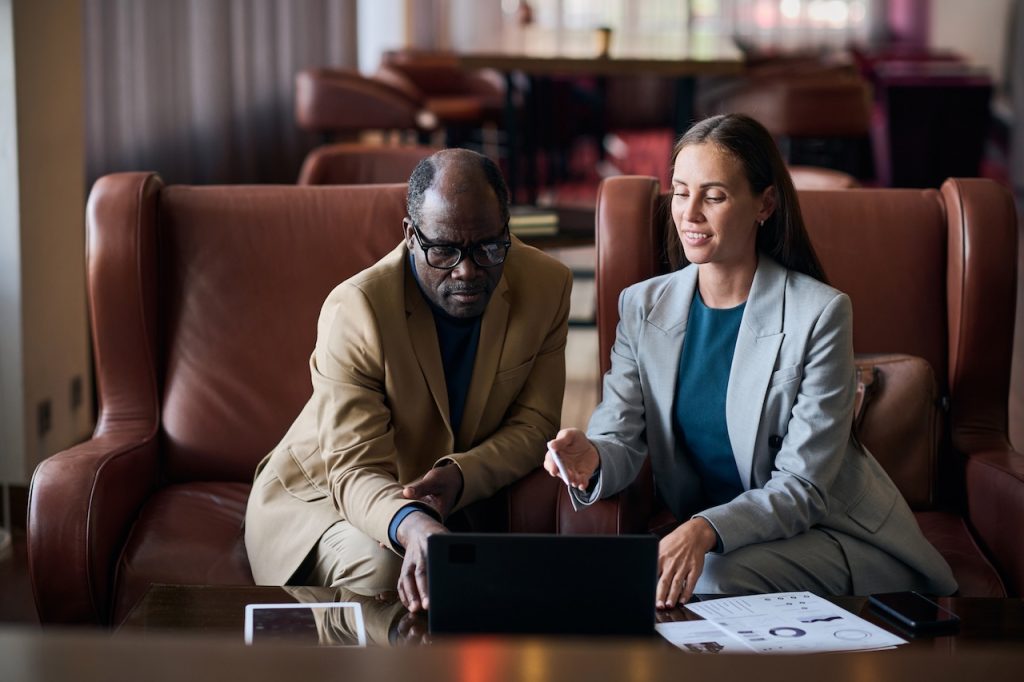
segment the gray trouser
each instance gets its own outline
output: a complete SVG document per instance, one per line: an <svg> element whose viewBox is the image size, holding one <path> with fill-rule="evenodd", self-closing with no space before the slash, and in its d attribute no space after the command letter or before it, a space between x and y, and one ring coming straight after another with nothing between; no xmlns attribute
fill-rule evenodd
<svg viewBox="0 0 1024 682"><path fill-rule="evenodd" d="M820 595L849 595L852 591L851 573L842 546L832 535L817 528L813 528L806 532L791 538L745 546L725 554L707 553L703 572L694 590L698 594L732 594L736 595L796 591L807 591ZM863 543L864 550L876 552L878 572L887 576L890 583L883 591L897 591L921 588L924 584L921 576L904 564L883 551Z"/></svg>

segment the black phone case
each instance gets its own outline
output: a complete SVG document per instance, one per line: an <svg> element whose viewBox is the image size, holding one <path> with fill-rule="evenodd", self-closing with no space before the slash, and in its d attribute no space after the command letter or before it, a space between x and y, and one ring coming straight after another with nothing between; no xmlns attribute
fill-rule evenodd
<svg viewBox="0 0 1024 682"><path fill-rule="evenodd" d="M949 618L937 619L915 619L880 599L883 595L869 597L869 604L877 612L888 620L903 628L915 633L926 632L932 633L953 631L959 628L960 620L958 616L936 603L922 595L916 594L918 598L933 605L936 610L948 614Z"/></svg>

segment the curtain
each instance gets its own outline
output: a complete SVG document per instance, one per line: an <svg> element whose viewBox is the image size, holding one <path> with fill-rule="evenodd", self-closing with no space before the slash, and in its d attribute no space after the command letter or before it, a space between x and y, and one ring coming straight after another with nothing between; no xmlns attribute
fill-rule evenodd
<svg viewBox="0 0 1024 682"><path fill-rule="evenodd" d="M132 170L155 170L169 183L294 183L304 154L318 142L313 136L298 131L293 120L293 77L302 68L320 66L356 67L356 0L84 0L85 44L86 158L88 183L107 173Z"/></svg>
<svg viewBox="0 0 1024 682"><path fill-rule="evenodd" d="M1011 163L1010 174L1012 185L1017 190L1019 201L1024 201L1024 0L1016 0L1011 9L1010 37L1006 49L1007 58L1004 76L1012 110L1011 139ZM1024 302L1018 301L1018 307L1024 306ZM1023 436L1024 429L1020 429Z"/></svg>

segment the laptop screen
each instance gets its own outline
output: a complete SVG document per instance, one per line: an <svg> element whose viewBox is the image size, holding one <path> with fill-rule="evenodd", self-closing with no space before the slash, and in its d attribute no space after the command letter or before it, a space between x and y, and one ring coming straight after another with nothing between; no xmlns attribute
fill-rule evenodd
<svg viewBox="0 0 1024 682"><path fill-rule="evenodd" d="M500 534L457 534L435 534L428 539L428 574L430 598L428 620L431 633L511 633L589 635L649 635L654 633L658 538L652 535L629 536Z"/></svg>

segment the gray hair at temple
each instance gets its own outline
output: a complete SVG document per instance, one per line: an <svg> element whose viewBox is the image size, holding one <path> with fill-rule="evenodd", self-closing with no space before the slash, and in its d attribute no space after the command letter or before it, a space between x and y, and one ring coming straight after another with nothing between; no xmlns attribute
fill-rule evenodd
<svg viewBox="0 0 1024 682"><path fill-rule="evenodd" d="M499 167L488 157L473 151L459 148L441 150L420 161L413 171L408 181L407 200L407 213L415 224L419 224L425 193L432 185L438 173L451 164L464 164L475 163L493 191L499 205L502 222L507 225L510 213L510 194Z"/></svg>

